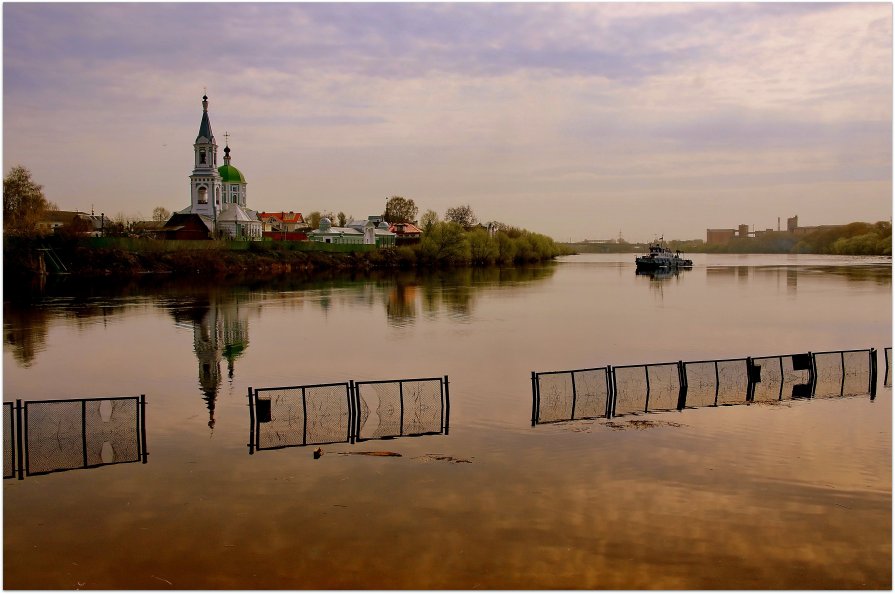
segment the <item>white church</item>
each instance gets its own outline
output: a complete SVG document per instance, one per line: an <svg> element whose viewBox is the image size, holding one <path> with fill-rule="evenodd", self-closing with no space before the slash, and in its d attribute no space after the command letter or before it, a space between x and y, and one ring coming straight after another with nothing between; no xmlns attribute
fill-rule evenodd
<svg viewBox="0 0 895 594"><path fill-rule="evenodd" d="M247 193L247 183L244 176L231 162L229 142L225 143L223 165L218 166L218 146L212 131L208 110L208 95L202 97L203 112L198 135L194 144L194 162L193 171L190 176L191 194L191 202L188 207L178 212L172 220L179 215L198 215L212 236L256 240L262 238L262 224L256 212L246 207Z"/></svg>

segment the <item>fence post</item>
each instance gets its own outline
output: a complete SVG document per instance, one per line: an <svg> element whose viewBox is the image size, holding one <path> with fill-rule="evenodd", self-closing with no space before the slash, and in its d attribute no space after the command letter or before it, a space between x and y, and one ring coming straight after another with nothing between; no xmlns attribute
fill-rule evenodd
<svg viewBox="0 0 895 594"><path fill-rule="evenodd" d="M354 385L354 392L355 406L357 412L355 416L355 442L360 441L360 435L361 423L360 419L361 415L360 394L360 384L356 382Z"/></svg>
<svg viewBox="0 0 895 594"><path fill-rule="evenodd" d="M247 395L250 417L250 440L248 446L250 455L254 455L255 437L255 409L253 399L253 388L249 386Z"/></svg>
<svg viewBox="0 0 895 594"><path fill-rule="evenodd" d="M718 365L718 361L716 360L714 361L715 379L715 398L713 406L717 406L720 389L720 379ZM747 368L747 381L748 379L748 366Z"/></svg>
<svg viewBox="0 0 895 594"><path fill-rule="evenodd" d="M449 385L449 380L448 375L444 375L444 382L445 412L444 423L444 434L448 436L449 430L450 406Z"/></svg>
<svg viewBox="0 0 895 594"><path fill-rule="evenodd" d="M403 381L399 381L399 396L400 410L400 414L399 435L402 436L404 435L403 428L404 410L403 387Z"/></svg>
<svg viewBox="0 0 895 594"><path fill-rule="evenodd" d="M302 398L303 416L303 426L302 445L306 445L307 423L307 417L306 394L306 388L303 386L301 389Z"/></svg>
<svg viewBox="0 0 895 594"><path fill-rule="evenodd" d="M577 393L576 388L575 375L574 371L570 372L571 377L572 389L572 400L571 419L569 420L574 420L577 401Z"/></svg>
<svg viewBox="0 0 895 594"><path fill-rule="evenodd" d="M644 412L649 412L650 387L649 374L649 365L644 365L645 376L646 382L646 394Z"/></svg>
<svg viewBox="0 0 895 594"><path fill-rule="evenodd" d="M348 401L348 440L351 444L355 443L354 438L354 380L349 380L347 397Z"/></svg>
<svg viewBox="0 0 895 594"><path fill-rule="evenodd" d="M531 371L532 395L532 410L531 423L533 427L536 426L537 418L537 375L535 371Z"/></svg>
<svg viewBox="0 0 895 594"><path fill-rule="evenodd" d="M140 427L141 433L142 463L145 464L148 462L146 427L146 398L145 394L141 394L139 399L140 409Z"/></svg>
<svg viewBox="0 0 895 594"><path fill-rule="evenodd" d="M611 392L611 404L609 414L607 418L611 418L615 416L617 401L617 391L615 369L611 365L607 365L607 373L609 377Z"/></svg>
<svg viewBox="0 0 895 594"><path fill-rule="evenodd" d="M680 384L679 392L679 396L677 408L679 411L684 409L686 406L686 402L688 389L688 385L686 373L686 366L680 359L678 362L679 386Z"/></svg>
<svg viewBox="0 0 895 594"><path fill-rule="evenodd" d="M891 348L884 347L885 374L884 377L884 384L889 385L887 384L892 382L890 382L890 363L889 361Z"/></svg>
<svg viewBox="0 0 895 594"><path fill-rule="evenodd" d="M754 400L755 381L754 372L754 365L752 357L747 357L747 381L748 379L747 387L746 402L750 402ZM760 368L759 371L760 374Z"/></svg>
<svg viewBox="0 0 895 594"><path fill-rule="evenodd" d="M611 381L610 374L610 367L608 366L604 369L605 376L604 378L606 386L607 399L605 409L605 416L607 419L611 417L611 413L613 401L613 394Z"/></svg>
<svg viewBox="0 0 895 594"><path fill-rule="evenodd" d="M810 351L808 353L810 361L810 398L814 398L816 389L817 377L817 371L815 354Z"/></svg>
<svg viewBox="0 0 895 594"><path fill-rule="evenodd" d="M846 368L844 355L844 351L840 351L841 367L841 379L840 396L844 396L844 387L846 375Z"/></svg>
<svg viewBox="0 0 895 594"><path fill-rule="evenodd" d="M84 468L88 468L87 436L86 433L86 399L81 399L81 425L82 447L82 459Z"/></svg>
<svg viewBox="0 0 895 594"><path fill-rule="evenodd" d="M783 360L783 356L780 356L779 359L780 369L781 375L779 392L778 397L778 401L782 401L783 392L783 388L785 383L785 374Z"/></svg>
<svg viewBox="0 0 895 594"><path fill-rule="evenodd" d="M877 358L877 350L874 348L870 348L870 381L869 390L871 398L874 399L876 394L877 374L877 367L878 363Z"/></svg>
<svg viewBox="0 0 895 594"><path fill-rule="evenodd" d="M18 480L23 480L24 476L24 435L26 428L26 423L23 422L23 405L21 399L16 399L16 423L18 430L16 431L17 449L18 475Z"/></svg>

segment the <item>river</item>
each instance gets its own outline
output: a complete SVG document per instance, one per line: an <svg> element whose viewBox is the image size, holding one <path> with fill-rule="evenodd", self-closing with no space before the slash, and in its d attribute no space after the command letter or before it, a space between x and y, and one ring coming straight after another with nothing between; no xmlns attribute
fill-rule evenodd
<svg viewBox="0 0 895 594"><path fill-rule="evenodd" d="M891 259L880 258L768 255L692 255L695 268L662 278L634 274L633 254L585 254L530 268L226 283L153 279L111 287L52 279L42 288L4 288L3 402L146 396L141 430L116 436L107 421L122 409L97 406L103 422L89 469L80 467L81 446L62 439L63 425L81 422L31 410L28 422L43 422L43 442L28 442L27 468L4 480L4 584L5 588L239 589L398 589L539 588L640 589L891 588L892 408L886 349L892 346ZM878 379L872 390L824 398L760 398L734 406L691 406L679 410L533 424L533 372L868 349L877 349ZM327 441L255 420L247 395L252 388L424 378L444 384L449 410L437 403L434 435L388 434L383 411L378 412L380 439ZM339 431L345 436L345 414L336 412ZM362 421L377 417L367 406Z"/></svg>

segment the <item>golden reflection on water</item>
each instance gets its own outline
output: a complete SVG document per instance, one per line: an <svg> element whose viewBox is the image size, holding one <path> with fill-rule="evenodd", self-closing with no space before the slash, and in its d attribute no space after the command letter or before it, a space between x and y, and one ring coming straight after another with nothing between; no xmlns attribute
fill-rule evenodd
<svg viewBox="0 0 895 594"><path fill-rule="evenodd" d="M881 388L875 399L855 397L714 408L530 427L531 370L762 354L843 348L882 348L891 344L890 270L754 265L731 259L665 279L635 277L632 265L579 258L560 265L524 271L457 271L443 274L214 287L174 285L43 299L36 304L4 303L5 399L147 393L148 464L114 466L4 481L4 584L9 588L659 588L889 588L891 584L891 388ZM451 374L451 435L327 445L316 461L310 447L248 453L247 386L262 386ZM396 451L401 457L341 456L362 449Z"/></svg>

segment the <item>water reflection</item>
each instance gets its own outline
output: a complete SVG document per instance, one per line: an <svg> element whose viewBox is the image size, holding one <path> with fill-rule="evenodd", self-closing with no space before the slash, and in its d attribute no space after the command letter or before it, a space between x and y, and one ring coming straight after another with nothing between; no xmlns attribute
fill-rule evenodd
<svg viewBox="0 0 895 594"><path fill-rule="evenodd" d="M234 377L235 362L249 346L248 319L252 298L250 293L229 293L211 292L195 299L174 305L169 309L176 325L191 325L193 336L193 347L198 363L198 384L209 413L208 426L213 430L215 423L215 405L222 381L221 362L226 361L228 378L232 381Z"/></svg>
<svg viewBox="0 0 895 594"><path fill-rule="evenodd" d="M329 312L335 303L384 309L388 326L398 328L412 325L421 315L431 320L443 314L460 323L471 321L478 296L484 288L520 285L547 279L555 273L555 265L515 268L459 269L423 274L414 272L353 275L326 273L303 278L245 279L220 279L211 284L196 280L159 277L122 281L85 282L74 279L49 278L45 283L8 287L4 296L4 343L17 364L29 368L47 347L48 336L53 325L75 322L77 327L106 322L136 309L153 307L168 311L175 326L192 331L193 348L197 361L198 387L209 413L208 426L214 428L216 401L224 380L222 366L226 364L226 378L232 382L236 373L236 363L249 347L249 319L261 313L263 307L305 305Z"/></svg>

